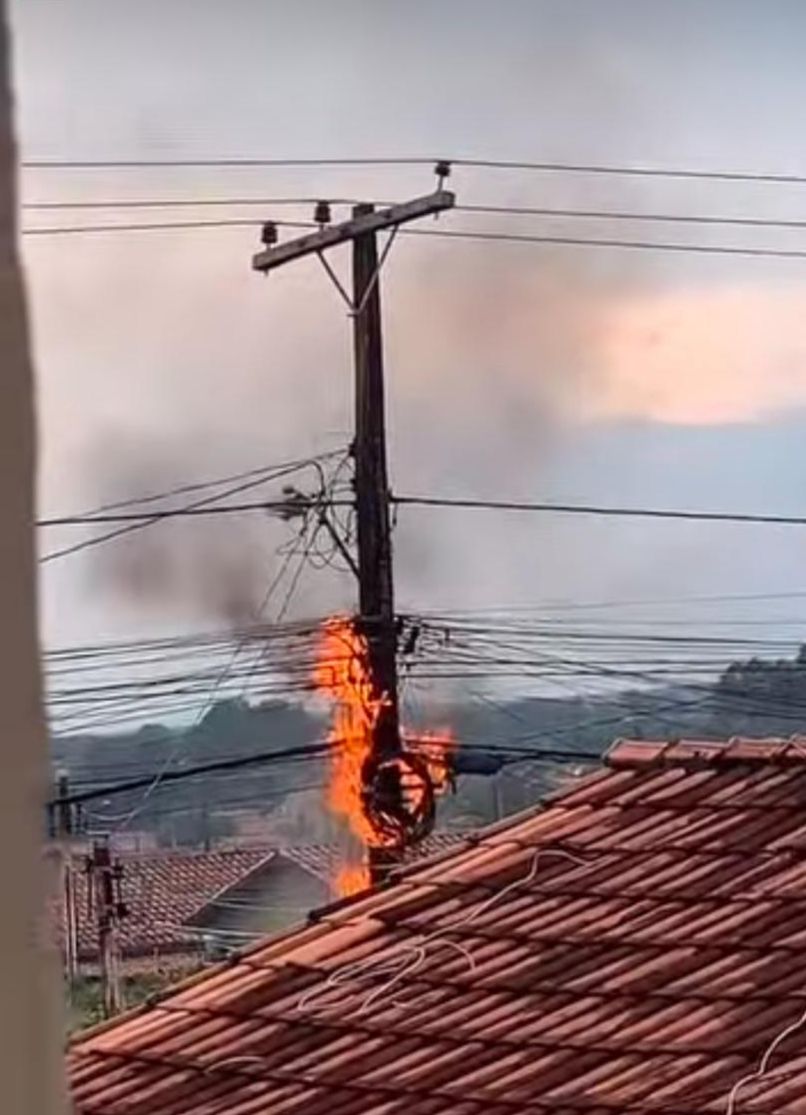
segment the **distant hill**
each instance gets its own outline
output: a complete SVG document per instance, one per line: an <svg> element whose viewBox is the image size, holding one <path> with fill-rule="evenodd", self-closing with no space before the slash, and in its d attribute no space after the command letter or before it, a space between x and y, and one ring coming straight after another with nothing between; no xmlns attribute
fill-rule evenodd
<svg viewBox="0 0 806 1115"><path fill-rule="evenodd" d="M806 647L792 659L768 660L753 658L732 663L714 684L693 683L626 689L606 697L531 698L500 700L471 694L439 709L439 723L449 723L460 744L493 749L510 746L525 749L555 748L582 753L599 753L617 737L648 738L758 736L806 733ZM198 725L182 729L151 723L131 732L61 736L52 742L53 767L68 770L73 790L104 786L162 770L308 745L324 739L328 724L298 703L276 700L252 705L244 700L222 700L213 705ZM198 845L228 834L228 812L241 807L269 814L294 790L319 788L325 780L324 759L310 759L303 762L270 764L163 785L144 798L143 790L89 803L85 816L90 828L112 827L136 808L138 828L152 831L163 842ZM456 795L440 806L442 824L479 825L536 801L562 777L561 765L523 760L494 778L467 774L460 779ZM317 794L306 794L304 809L321 810ZM305 828L304 814L299 822L301 833Z"/></svg>

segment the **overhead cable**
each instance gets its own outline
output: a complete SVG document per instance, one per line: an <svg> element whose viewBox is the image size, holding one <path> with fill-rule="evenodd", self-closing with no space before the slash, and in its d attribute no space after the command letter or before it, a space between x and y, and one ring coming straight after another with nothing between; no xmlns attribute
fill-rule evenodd
<svg viewBox="0 0 806 1115"><path fill-rule="evenodd" d="M396 156L392 157L320 157L286 158L236 157L143 159L139 158L98 159L50 158L28 158L21 161L23 169L52 170L135 169L158 168L271 168L386 166L433 166L445 156ZM480 169L521 170L551 173L566 173L595 175L788 184L806 184L806 174L758 171L744 171L697 168L663 167L573 162L456 157L446 160L454 165Z"/></svg>
<svg viewBox="0 0 806 1115"><path fill-rule="evenodd" d="M399 236L487 242L533 244L566 247L586 247L748 257L806 259L806 249L771 248L733 245L688 244L615 238L505 233L492 231L415 229L400 229ZM21 235L35 237L99 233L190 230L236 227L258 227L257 220L246 218L226 218L228 219L103 224L89 225L49 226L21 229ZM314 226L309 222L274 221L277 226L306 228Z"/></svg>
<svg viewBox="0 0 806 1115"><path fill-rule="evenodd" d="M764 217L646 212L602 209L587 209L540 206L468 203L454 205L451 211L493 215L634 222L696 224L701 225L795 229L806 229L806 219ZM294 198L286 197L253 197L234 196L206 198L132 198L97 200L67 200L23 203L21 209L34 211L159 209L225 207L229 208L315 205L319 199L311 197ZM334 197L328 200L330 205L354 205L363 199ZM380 207L390 206L397 203L372 199L370 203Z"/></svg>

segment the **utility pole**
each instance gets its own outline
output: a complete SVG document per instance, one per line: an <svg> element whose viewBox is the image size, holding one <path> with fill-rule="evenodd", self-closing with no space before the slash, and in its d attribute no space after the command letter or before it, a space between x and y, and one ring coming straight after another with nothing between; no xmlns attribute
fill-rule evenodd
<svg viewBox="0 0 806 1115"><path fill-rule="evenodd" d="M358 629L366 641L373 705L379 711L373 721L371 755L362 776L365 802L377 812L405 824L401 767L393 761L403 753L399 722L396 655L397 651L385 421L385 401L380 290L380 273L400 224L453 207L455 196L441 187L449 171L447 164L438 164L439 189L433 194L379 211L369 203L354 206L351 220L331 226L329 204L320 201L314 214L320 231L278 245L276 227L270 222L263 227L264 250L253 258L253 268L265 274L288 261L315 253L346 304L353 321L354 348L355 424L354 457L359 596ZM403 836L391 846L369 848L371 882L379 883L401 858L405 840ZM326 249L352 241L353 291L351 298L323 253ZM379 257L377 232L389 228L390 236Z"/></svg>
<svg viewBox="0 0 806 1115"><path fill-rule="evenodd" d="M55 837L60 840L67 840L74 834L74 813L70 798L69 775L64 771L60 771L57 776L55 812Z"/></svg>
<svg viewBox="0 0 806 1115"><path fill-rule="evenodd" d="M370 232L356 236L353 246L354 359L355 365L355 439L354 446L357 542L359 577L359 611L362 633L366 641L374 701L378 710L373 735L373 770L366 772L365 782L384 798L379 804L384 811L394 813L402 794L399 770L391 761L402 752L399 720L393 576L385 420L385 398L380 295L376 233ZM401 859L402 848L394 845L368 849L371 882L380 882ZM358 205L353 210L354 219L373 213L372 205ZM375 771L385 770L381 785Z"/></svg>
<svg viewBox="0 0 806 1115"><path fill-rule="evenodd" d="M377 726L376 747L379 757L387 758L400 752L400 739L397 704L397 676L393 577L385 423L385 399L377 248L375 232L357 235L353 244L353 265L354 305L358 308L354 315L355 391L355 441L354 445L360 616L369 648L371 671L377 699L384 698ZM373 206L359 205L352 211L355 218L372 214Z"/></svg>
<svg viewBox="0 0 806 1115"><path fill-rule="evenodd" d="M90 879L90 891L97 929L100 977L102 986L104 1016L109 1019L123 1008L118 967L117 938L117 929L120 919L126 915L126 908L120 898L120 887L123 874L122 865L112 863L108 839L94 841L93 849L87 868Z"/></svg>
<svg viewBox="0 0 806 1115"><path fill-rule="evenodd" d="M73 806L70 800L69 775L64 771L57 772L55 800L50 807L51 825L51 836L59 845L64 933L64 950L65 972L68 988L72 989L78 972L78 946L76 900L71 853L71 840L75 831Z"/></svg>

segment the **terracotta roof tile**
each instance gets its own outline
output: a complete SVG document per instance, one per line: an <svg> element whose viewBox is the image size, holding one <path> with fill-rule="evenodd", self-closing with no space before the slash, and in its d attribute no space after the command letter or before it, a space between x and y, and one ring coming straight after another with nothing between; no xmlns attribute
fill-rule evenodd
<svg viewBox="0 0 806 1115"><path fill-rule="evenodd" d="M278 854L290 860L325 882L332 881L339 867L339 850L326 844L306 844L277 847ZM420 844L409 850L407 858L409 862L414 862L437 855L454 847L468 836L466 832L434 832Z"/></svg>
<svg viewBox="0 0 806 1115"><path fill-rule="evenodd" d="M120 923L118 937L122 959L166 954L188 949L197 939L182 929L183 923L216 894L239 879L267 857L269 849L250 849L203 852L178 852L143 855L116 855L124 867L121 895L129 913ZM85 857L73 857L66 863L74 884L79 960L90 963L97 959L97 929L91 908ZM59 938L64 939L64 906L59 904Z"/></svg>
<svg viewBox="0 0 806 1115"><path fill-rule="evenodd" d="M523 1112L670 1115L724 1114L735 1083L753 1073L773 1039L791 1026L761 1077L746 1080L738 1094L737 1115L803 1115L806 1100L806 1002L806 751L779 741L733 741L730 745L620 743L610 754L608 767L540 807L483 833L451 854L404 871L395 885L321 912L317 924L246 951L233 962L186 983L160 1002L77 1039L68 1057L77 1115L503 1115Z"/></svg>

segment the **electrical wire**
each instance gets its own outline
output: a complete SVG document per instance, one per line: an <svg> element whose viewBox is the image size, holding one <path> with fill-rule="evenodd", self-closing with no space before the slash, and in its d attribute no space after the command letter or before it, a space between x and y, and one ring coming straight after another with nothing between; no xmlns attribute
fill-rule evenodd
<svg viewBox="0 0 806 1115"><path fill-rule="evenodd" d="M344 454L343 448L317 454L316 456L286 461L271 465L265 465L237 473L202 481L187 482L169 489L123 500L105 503L94 508L77 514L76 518L89 518L108 512L162 501L180 495L185 495L250 479L271 474L277 479L308 467L318 462L326 461Z"/></svg>
<svg viewBox="0 0 806 1115"><path fill-rule="evenodd" d="M161 776L161 783L176 782L203 775L260 765L318 758L328 754L333 745L328 742L268 752L264 752L232 759L219 760L176 771L164 771ZM106 798L119 794L131 792L148 787L152 782L151 775L120 782L107 786L79 792L50 800L47 804L51 806L83 803L100 798Z"/></svg>
<svg viewBox="0 0 806 1115"><path fill-rule="evenodd" d="M451 165L482 169L523 170L542 172L700 180L784 184L806 184L806 175L792 173L652 167L577 162L508 160L465 157L452 158L415 156L393 157L282 158L230 157L187 159L96 159L32 158L21 160L23 169L50 170L66 170L169 168L256 168L282 167L286 168L380 166L433 166L444 160Z"/></svg>
<svg viewBox="0 0 806 1115"><path fill-rule="evenodd" d="M182 507L172 508L157 512L106 513L80 514L47 517L37 520L34 525L43 529L70 526L83 526L96 524L129 523L143 524L172 518L193 517L202 517L264 511L288 511L289 507L288 499L230 504L223 507L211 507L206 505L212 501L225 498L233 493L230 491L209 497L203 502ZM352 506L353 501L326 501L325 506ZM277 476L273 476L259 481L253 482L252 486L268 482Z"/></svg>
<svg viewBox="0 0 806 1115"><path fill-rule="evenodd" d="M398 506L448 508L471 510L489 510L574 515L590 515L600 517L630 517L708 522L717 522L780 525L806 525L806 516L740 512L733 512L578 504L466 498L393 495L390 500Z"/></svg>
<svg viewBox="0 0 806 1115"><path fill-rule="evenodd" d="M586 247L664 252L765 258L798 259L806 258L806 249L769 248L733 245L713 245L610 238L463 230L400 229L401 236L485 242L533 244L564 247ZM242 227L258 228L258 221L247 218L229 218L214 220L171 221L61 226L48 226L21 229L21 235L34 237L89 234L93 233L197 230ZM308 222L275 221L274 225L299 228L319 227Z"/></svg>
<svg viewBox="0 0 806 1115"><path fill-rule="evenodd" d="M273 468L256 477L252 476L241 483L226 488L222 491L206 495L182 507L143 513L123 512L99 512L37 520L37 527L45 527L121 523L126 525L100 535L49 552L39 557L39 564L45 564L81 552L159 523L170 518L194 516L211 513L212 506L225 499L296 473L310 466L314 458L301 462L296 462L280 468ZM214 508L220 514L234 513L235 504ZM287 509L287 500L273 501L275 510ZM145 496L143 502L150 502L157 497ZM264 510L271 509L268 501L264 506ZM206 489L216 484L205 484Z"/></svg>
<svg viewBox="0 0 806 1115"><path fill-rule="evenodd" d="M413 495L392 495L389 502L400 507L441 508L501 511L605 517L635 518L793 526L806 526L806 515L784 515L749 512L719 511L544 502ZM98 515L91 518L79 516L58 516L37 520L35 525L40 529L93 523L141 523L179 517L212 516L249 513L288 509L288 500L269 500L233 504L222 507L198 506L171 509L158 513ZM354 501L349 499L330 499L323 502L324 507L354 507ZM228 492L214 498L223 499Z"/></svg>
<svg viewBox="0 0 806 1115"><path fill-rule="evenodd" d="M773 228L789 230L806 228L806 219L647 212L600 209L587 209L541 206L467 203L452 206L450 212L510 216L533 216L545 218L661 223L675 223L714 226ZM21 209L34 211L158 209L185 208L229 208L315 205L321 198L253 197L234 196L209 198L118 199L35 202L22 203ZM330 205L354 205L365 199L336 197L327 199ZM378 207L390 207L399 203L374 199L368 202Z"/></svg>

